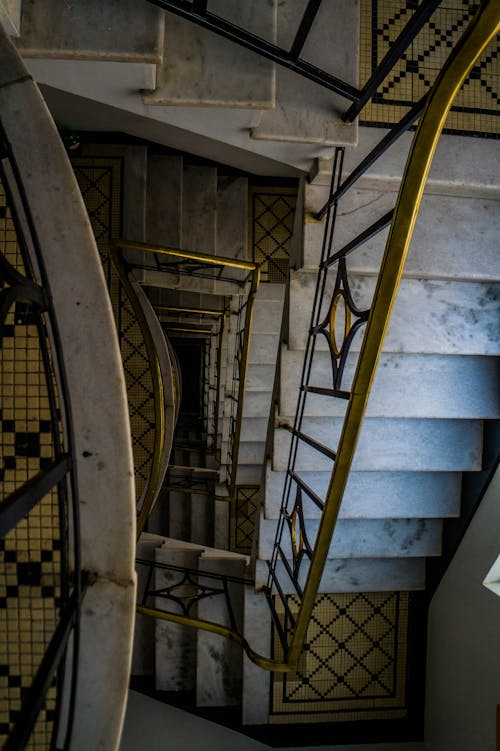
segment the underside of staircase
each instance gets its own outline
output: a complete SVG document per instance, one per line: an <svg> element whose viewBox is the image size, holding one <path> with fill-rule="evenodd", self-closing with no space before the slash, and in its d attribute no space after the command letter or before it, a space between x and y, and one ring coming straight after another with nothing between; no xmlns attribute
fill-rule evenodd
<svg viewBox="0 0 500 751"><path fill-rule="evenodd" d="M344 360L341 387L336 379L340 353L353 321L371 307L389 229L370 230L394 206L413 133L405 132L336 203L333 251L356 245L345 258L346 287L338 295L338 275L322 276L326 219L323 210L332 194L332 172L339 185L389 132L387 122L345 121L346 98L284 66L153 2L22 2L22 9L0 0L0 13L65 138L68 151L98 245L115 316L127 383L138 505L147 493L147 475L154 461L155 411L148 354L110 260L115 242L121 238L128 277L153 325L163 371L166 436L155 502L136 545L138 604L235 630L261 655L283 660L281 631L298 612L309 567L291 568L318 535L333 468L364 333L361 325ZM136 615L131 688L226 725L273 746L421 741L425 701L426 635L429 604L487 488L498 461L498 364L500 152L496 138L474 138L464 132L442 136L425 192L297 670L290 674L261 669L233 639L140 612ZM317 5L304 36L300 59L355 88L359 81L361 46L367 43L367 0L313 3L295 1L251 3L212 0L208 8L276 49L291 46L306 6ZM220 272L189 267L180 251L219 259ZM140 246L179 252L179 266L167 269ZM385 43L390 46L414 4L402 2ZM238 262L253 264L261 278L248 319L250 275ZM291 533L276 559L276 534L287 523ZM292 482L297 500L290 515L283 504ZM271 567L280 586L269 587Z"/></svg>

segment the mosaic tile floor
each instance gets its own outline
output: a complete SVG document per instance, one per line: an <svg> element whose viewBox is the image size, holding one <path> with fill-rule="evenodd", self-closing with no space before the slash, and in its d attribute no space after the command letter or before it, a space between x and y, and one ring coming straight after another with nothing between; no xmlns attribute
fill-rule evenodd
<svg viewBox="0 0 500 751"><path fill-rule="evenodd" d="M0 745L18 716L24 694L31 684L58 622L60 598L61 556L61 538L58 496L56 489L42 499L23 520L0 541ZM18 303L11 308L1 329L0 344L0 503L24 483L50 464L55 455L47 377L40 345L38 316L34 316L25 305ZM18 272L26 274L6 196L0 183L0 251ZM56 703L57 688L54 684L49 690L45 705L38 719L27 748L36 750L49 749Z"/></svg>
<svg viewBox="0 0 500 751"><path fill-rule="evenodd" d="M441 5L415 39L394 69L379 88L372 102L362 112L361 123L367 125L388 126L398 121L408 110L433 84L439 71L479 6L477 2L466 0L443 0ZM471 133L496 138L500 137L500 38L497 38L488 48L474 69L459 93L447 120L446 131L466 135ZM361 0L360 84L364 84L413 14L418 4L415 0Z"/></svg>
<svg viewBox="0 0 500 751"><path fill-rule="evenodd" d="M383 592L377 593L325 594L318 596L307 634L305 646L298 673L292 674L273 674L271 702L269 722L273 724L398 719L406 717L406 667L408 612L408 592ZM288 601L293 613L298 610L298 600L291 595ZM276 632L274 638L275 651L280 649Z"/></svg>

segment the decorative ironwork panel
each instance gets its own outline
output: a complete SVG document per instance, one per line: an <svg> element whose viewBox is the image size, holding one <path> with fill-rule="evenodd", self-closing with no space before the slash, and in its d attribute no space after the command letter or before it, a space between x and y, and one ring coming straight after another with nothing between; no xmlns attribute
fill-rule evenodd
<svg viewBox="0 0 500 751"><path fill-rule="evenodd" d="M289 265L290 248L293 231L294 217L296 201L296 190L292 189L255 188L252 189L251 220L252 235L251 242L252 260L261 268L261 281L276 283L286 283Z"/></svg>
<svg viewBox="0 0 500 751"><path fill-rule="evenodd" d="M297 673L273 675L270 716L270 723L302 723L402 718L406 716L406 666L408 611L408 592L383 592L379 593L348 593L319 595L316 601ZM297 613L300 601L294 595L287 598L291 613ZM275 629L274 648L279 654L280 642ZM278 601L277 610L282 620L284 612L282 604Z"/></svg>
<svg viewBox="0 0 500 751"><path fill-rule="evenodd" d="M431 87L448 56L479 7L479 3L460 0L447 0L434 13L380 87L370 103L364 109L361 116L362 124L388 126L397 122ZM475 67L459 93L448 117L446 129L450 132L500 137L500 40L498 37L488 48ZM407 0L361 0L361 15L360 79L362 83L367 80L399 34L411 18L418 4Z"/></svg>
<svg viewBox="0 0 500 751"><path fill-rule="evenodd" d="M67 637L79 619L73 610L71 622L65 620L69 602L78 602L80 595L76 580L79 575L79 541L69 455L71 451L70 416L60 364L57 336L50 301L42 285L44 277L42 256L31 229L29 212L25 204L15 163L7 147L2 140L0 173L0 568L0 740L7 748L52 749L61 705L61 686L65 674L71 684L71 670L65 659ZM73 699L70 691L66 713L72 714ZM68 623L63 636L61 624Z"/></svg>

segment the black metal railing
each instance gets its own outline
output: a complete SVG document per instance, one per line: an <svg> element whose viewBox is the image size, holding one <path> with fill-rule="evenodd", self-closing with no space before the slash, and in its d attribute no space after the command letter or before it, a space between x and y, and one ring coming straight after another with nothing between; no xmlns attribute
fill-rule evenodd
<svg viewBox="0 0 500 751"><path fill-rule="evenodd" d="M0 588L7 629L0 638L6 641L6 663L1 666L7 682L2 701L9 718L0 734L6 751L25 748L35 732L38 744L42 738L45 749L69 749L74 712L82 601L88 581L80 566L79 517L74 466L71 411L56 322L37 236L14 157L4 134L0 129L0 460L1 464L0 521Z"/></svg>
<svg viewBox="0 0 500 751"><path fill-rule="evenodd" d="M293 426L280 426L292 433L281 510L269 570L266 592L277 632L281 639L284 660L294 664L298 660L326 560L379 357L434 152L454 97L487 44L499 30L500 10L494 3L484 0L472 22L442 70L433 89L416 104L347 177L343 178L344 148L336 147L328 201L316 215L316 219L326 218L321 252L295 416ZM337 250L335 228L341 203L359 179L412 125L421 116L420 122L410 150L395 206ZM351 284L348 266L350 255L390 225L390 231L370 304L360 306ZM326 444L306 432L305 403L312 396L341 400L345 405L345 415L339 437ZM329 485L322 497L309 486L300 475L300 466L318 466L315 456L330 475ZM326 340L331 366L328 383L318 383L314 365L319 339ZM307 504L312 504L322 511L319 528L310 536L305 523ZM345 364L356 337L361 341L354 374L346 385ZM290 609L287 594L290 590L300 601L298 616ZM430 7L437 4L423 2L419 22L427 20Z"/></svg>

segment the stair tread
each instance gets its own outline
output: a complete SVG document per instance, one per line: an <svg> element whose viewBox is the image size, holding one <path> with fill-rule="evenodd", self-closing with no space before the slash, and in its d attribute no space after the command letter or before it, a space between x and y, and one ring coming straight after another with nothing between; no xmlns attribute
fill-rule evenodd
<svg viewBox="0 0 500 751"><path fill-rule="evenodd" d="M498 335L498 300L500 284L443 280L429 280L402 278L384 345L384 352L425 354L490 355L500 354L500 341ZM290 302L290 324L289 345L291 349L305 349L307 330L303 322L309 318L316 281L316 274L303 270L291 273ZM376 278L359 274L352 274L349 278L354 301L362 308L370 304ZM326 350L328 346L324 337L319 336L316 343L318 350ZM352 345L352 351L359 351L362 338L357 334ZM327 291L333 288L334 279L330 278L327 284Z"/></svg>
<svg viewBox="0 0 500 751"><path fill-rule="evenodd" d="M182 18L169 14L165 30L165 44L163 62L158 66L156 90L144 95L145 104L263 109L274 105L275 84L274 64L241 47ZM251 4L237 0L228 9L228 3L221 0L211 0L210 12L228 17L254 34L273 38L276 26L276 8L274 2Z"/></svg>
<svg viewBox="0 0 500 751"><path fill-rule="evenodd" d="M57 0L46 0L42 3L36 2L24 3L22 10L22 34L16 41L18 49L27 57L60 58L160 62L163 50L164 12L148 4L138 4L133 0L113 0L104 4L99 0L78 0L62 3Z"/></svg>
<svg viewBox="0 0 500 751"><path fill-rule="evenodd" d="M460 514L461 486L461 473L455 472L391 471L393 472L373 471L364 472L354 471L350 473L338 518L432 518L455 517ZM279 518L286 472L273 471L269 462L266 473L265 518ZM331 472L298 471L298 475L320 498L325 499L331 476ZM305 518L320 518L322 512L315 503L309 500L307 494L303 493L303 509Z"/></svg>
<svg viewBox="0 0 500 751"><path fill-rule="evenodd" d="M358 471L382 470L395 471L478 471L481 467L482 439L482 422L473 420L413 419L392 418L365 418L362 427L352 467ZM340 433L342 418L304 418L301 431L335 450ZM332 470L332 461L301 441L300 445L295 466L296 470ZM273 469L286 470L291 436L289 431L277 428L274 433Z"/></svg>
<svg viewBox="0 0 500 751"><path fill-rule="evenodd" d="M383 353L379 361L366 412L366 417L445 418L459 419L494 418L500 416L500 395L498 389L499 362L496 358L479 356L400 354ZM280 413L285 416L294 415L303 362L303 352L289 350L283 346L281 354L281 364ZM308 394L305 404L305 416L341 416L345 414L346 405L344 400L312 394ZM327 352L317 352L313 362L309 384L317 386L331 387L332 381L331 355ZM342 381L342 388L350 390L358 355L352 352L347 358Z"/></svg>

